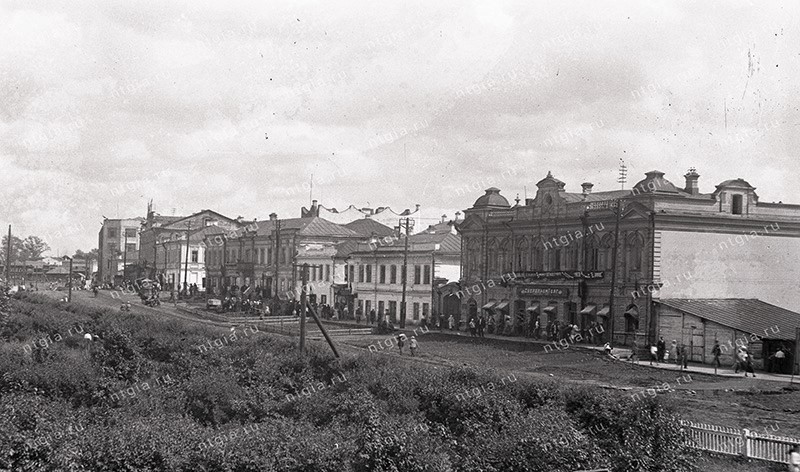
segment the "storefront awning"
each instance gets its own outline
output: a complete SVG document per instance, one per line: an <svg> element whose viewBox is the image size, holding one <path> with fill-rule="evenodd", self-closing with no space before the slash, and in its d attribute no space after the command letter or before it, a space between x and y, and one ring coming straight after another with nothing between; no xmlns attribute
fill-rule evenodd
<svg viewBox="0 0 800 472"><path fill-rule="evenodd" d="M639 314L638 309L636 306L632 306L625 311L624 316L633 318L634 319L638 321L639 317Z"/></svg>
<svg viewBox="0 0 800 472"><path fill-rule="evenodd" d="M535 306L531 306L526 309L529 313L538 313L540 308L539 305L533 305Z"/></svg>
<svg viewBox="0 0 800 472"><path fill-rule="evenodd" d="M596 308L596 306L594 305L588 305L582 309L579 313L582 315L589 315L593 313Z"/></svg>
<svg viewBox="0 0 800 472"><path fill-rule="evenodd" d="M484 310L489 310L493 309L497 302L494 301L490 301L481 308Z"/></svg>
<svg viewBox="0 0 800 472"><path fill-rule="evenodd" d="M503 300L497 304L494 308L496 310L503 310L508 308L509 303L507 300Z"/></svg>
<svg viewBox="0 0 800 472"><path fill-rule="evenodd" d="M604 317L608 317L609 313L609 307L606 306L597 312L597 316Z"/></svg>
<svg viewBox="0 0 800 472"><path fill-rule="evenodd" d="M557 308L553 305L551 305L544 308L543 311L547 313L555 313Z"/></svg>

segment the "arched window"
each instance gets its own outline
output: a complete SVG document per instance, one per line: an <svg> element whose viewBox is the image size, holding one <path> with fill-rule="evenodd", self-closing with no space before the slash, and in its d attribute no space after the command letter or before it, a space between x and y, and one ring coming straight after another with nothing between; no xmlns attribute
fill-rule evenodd
<svg viewBox="0 0 800 472"><path fill-rule="evenodd" d="M467 255L466 259L467 263L467 267L465 271L468 274L479 274L480 270L481 252L479 241L475 239L471 239L467 245Z"/></svg>
<svg viewBox="0 0 800 472"><path fill-rule="evenodd" d="M510 246L510 239L506 239L501 242L499 247L498 262L498 270L504 273L512 270L512 264Z"/></svg>
<svg viewBox="0 0 800 472"><path fill-rule="evenodd" d="M610 234L606 234L601 240L598 250L598 266L599 270L613 270L613 236Z"/></svg>
<svg viewBox="0 0 800 472"><path fill-rule="evenodd" d="M489 271L492 275L497 272L499 267L498 254L499 252L497 240L492 239L488 246Z"/></svg>
<svg viewBox="0 0 800 472"><path fill-rule="evenodd" d="M529 246L527 241L524 237L517 243L516 258L517 258L516 265L516 270L523 271L528 270L529 250Z"/></svg>
<svg viewBox="0 0 800 472"><path fill-rule="evenodd" d="M578 268L579 252L579 246L577 242L573 242L565 248L565 256L564 269L570 270L574 270Z"/></svg>
<svg viewBox="0 0 800 472"><path fill-rule="evenodd" d="M627 243L627 266L629 271L641 271L642 269L643 253L644 241L642 236L637 231L628 237Z"/></svg>
<svg viewBox="0 0 800 472"><path fill-rule="evenodd" d="M542 271L544 266L543 255L543 251L541 247L537 246L534 247L532 252L533 256L532 265L532 269L535 271Z"/></svg>

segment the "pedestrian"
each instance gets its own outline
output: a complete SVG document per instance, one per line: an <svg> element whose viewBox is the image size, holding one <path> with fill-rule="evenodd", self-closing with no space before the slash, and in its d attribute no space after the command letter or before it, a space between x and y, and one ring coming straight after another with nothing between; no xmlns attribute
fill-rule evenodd
<svg viewBox="0 0 800 472"><path fill-rule="evenodd" d="M471 337L475 337L476 335L476 326L474 318L471 318L469 322L469 328L471 336Z"/></svg>
<svg viewBox="0 0 800 472"><path fill-rule="evenodd" d="M795 444L789 451L789 459L788 463L790 472L800 472L800 445Z"/></svg>
<svg viewBox="0 0 800 472"><path fill-rule="evenodd" d="M675 364L679 364L679 354L677 344L677 340L673 340L671 343L670 351L670 355L674 360Z"/></svg>
<svg viewBox="0 0 800 472"><path fill-rule="evenodd" d="M358 324L360 324L361 318L363 314L363 311L361 307L358 307L355 312L356 322Z"/></svg>
<svg viewBox="0 0 800 472"><path fill-rule="evenodd" d="M540 337L540 328L541 330L540 323L538 317L536 317L534 323L534 331L533 336L534 334L534 339L539 339Z"/></svg>
<svg viewBox="0 0 800 472"><path fill-rule="evenodd" d="M666 346L663 336L662 335L657 343L657 361L661 361L663 362L665 356Z"/></svg>
<svg viewBox="0 0 800 472"><path fill-rule="evenodd" d="M369 315L369 320L370 324L374 324L376 319L376 312L374 308L370 310Z"/></svg>
<svg viewBox="0 0 800 472"><path fill-rule="evenodd" d="M613 349L610 343L608 342L606 342L603 348L604 351L606 355L612 356L613 350Z"/></svg>
<svg viewBox="0 0 800 472"><path fill-rule="evenodd" d="M488 327L488 331L490 334L494 334L495 332L496 323L494 315L490 315L488 319L487 325Z"/></svg>
<svg viewBox="0 0 800 472"><path fill-rule="evenodd" d="M688 355L688 349L686 345L682 344L680 352L680 355L682 359L682 370L687 369Z"/></svg>
<svg viewBox="0 0 800 472"><path fill-rule="evenodd" d="M650 365L653 365L653 361L655 361L657 365L658 363L658 350L657 346L651 346L650 349Z"/></svg>
<svg viewBox="0 0 800 472"><path fill-rule="evenodd" d="M772 357L774 361L774 366L773 371L780 374L784 373L784 369L785 369L784 365L786 357L784 350L784 346L783 345L774 353Z"/></svg>
<svg viewBox="0 0 800 472"><path fill-rule="evenodd" d="M714 358L714 362L715 362L717 368L720 368L721 366L720 360L721 350L718 340L715 340L715 342L711 352Z"/></svg>
<svg viewBox="0 0 800 472"><path fill-rule="evenodd" d="M412 357L415 356L415 353L418 346L416 338L412 334L409 345L410 352Z"/></svg>
<svg viewBox="0 0 800 472"><path fill-rule="evenodd" d="M747 355L743 347L739 347L736 354L735 362L734 367L735 365L734 374L738 374L740 367L744 370L745 360Z"/></svg>
<svg viewBox="0 0 800 472"><path fill-rule="evenodd" d="M486 326L486 321L483 315L481 315L478 321L478 335L480 338L484 338L484 333Z"/></svg>
<svg viewBox="0 0 800 472"><path fill-rule="evenodd" d="M451 314L448 319L448 327L451 332L454 328L454 325L455 321L454 316Z"/></svg>
<svg viewBox="0 0 800 472"><path fill-rule="evenodd" d="M405 343L404 339L405 337L405 335L404 334L400 334L397 339L397 343L401 357L403 352L403 347Z"/></svg>
<svg viewBox="0 0 800 472"><path fill-rule="evenodd" d="M752 362L752 357L745 347L744 349L743 347L744 355L744 372L745 370L744 376L747 377L747 373L752 373L754 378L756 377L753 367Z"/></svg>

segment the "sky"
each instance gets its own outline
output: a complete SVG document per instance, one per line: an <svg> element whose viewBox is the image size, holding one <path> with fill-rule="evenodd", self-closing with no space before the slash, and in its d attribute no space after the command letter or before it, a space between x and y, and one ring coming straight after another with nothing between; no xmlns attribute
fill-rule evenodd
<svg viewBox="0 0 800 472"><path fill-rule="evenodd" d="M594 182L594 191L619 189L618 169L622 159L628 167L628 188L656 168L680 188L689 167L698 168L701 192L710 192L724 179L743 178L756 187L761 201L800 202L794 191L800 133L800 2L518 1L218 2L129 1L57 2L0 0L0 225L12 224L16 235L38 234L52 246L52 255L95 248L103 218L145 216L148 199L162 215L182 215L210 208L232 218L298 217L312 197L328 208L388 206L398 212L421 204L422 225L470 207L487 187L496 186L510 200L534 195L536 183L550 171L572 192L580 192L582 182Z"/></svg>

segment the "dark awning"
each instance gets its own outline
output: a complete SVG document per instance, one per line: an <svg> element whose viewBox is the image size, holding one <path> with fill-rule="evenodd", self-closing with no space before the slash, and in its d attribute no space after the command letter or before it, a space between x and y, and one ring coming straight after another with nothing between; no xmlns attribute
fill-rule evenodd
<svg viewBox="0 0 800 472"><path fill-rule="evenodd" d="M552 313L556 312L556 306L552 305L550 305L543 309L544 312L548 313Z"/></svg>
<svg viewBox="0 0 800 472"><path fill-rule="evenodd" d="M529 307L525 310L531 313L538 313L540 308L539 305L534 305Z"/></svg>
<svg viewBox="0 0 800 472"><path fill-rule="evenodd" d="M608 317L610 311L608 305L597 312L597 316L604 317Z"/></svg>
<svg viewBox="0 0 800 472"><path fill-rule="evenodd" d="M507 308L509 304L510 303L506 300L503 300L497 304L494 308L496 310L503 310Z"/></svg>
<svg viewBox="0 0 800 472"><path fill-rule="evenodd" d="M634 319L638 321L639 317L639 314L638 309L636 306L632 306L626 310L624 314L624 316L633 318Z"/></svg>
<svg viewBox="0 0 800 472"><path fill-rule="evenodd" d="M485 310L490 310L495 306L497 302L493 301L490 301L481 308Z"/></svg>
<svg viewBox="0 0 800 472"><path fill-rule="evenodd" d="M588 305L582 309L579 313L583 315L590 315L596 308L596 306L594 305Z"/></svg>

